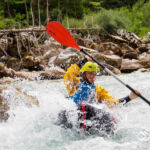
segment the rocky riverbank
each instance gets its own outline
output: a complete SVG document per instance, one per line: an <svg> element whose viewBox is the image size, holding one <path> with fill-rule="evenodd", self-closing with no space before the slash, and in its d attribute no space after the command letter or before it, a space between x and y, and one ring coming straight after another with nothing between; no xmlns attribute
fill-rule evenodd
<svg viewBox="0 0 150 150"><path fill-rule="evenodd" d="M54 40L45 32L40 33L30 32L20 32L16 33L12 32L13 33L1 33L0 36L0 78L6 77L15 78L23 78L31 80L40 79L57 79L62 78L67 68L72 64L77 62L83 55L78 51L61 45ZM136 70L145 71L149 71L150 65L150 43L149 39L144 42L136 35L123 30L118 30L117 35L113 35L85 34L82 32L78 32L73 31L71 32L74 38L79 45L90 49L86 49L90 53L92 53L95 58L106 66L116 74L125 73L129 73Z"/></svg>

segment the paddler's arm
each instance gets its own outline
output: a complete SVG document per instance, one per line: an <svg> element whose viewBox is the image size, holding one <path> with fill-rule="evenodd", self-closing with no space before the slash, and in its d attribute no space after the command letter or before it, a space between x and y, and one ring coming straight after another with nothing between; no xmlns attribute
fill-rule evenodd
<svg viewBox="0 0 150 150"><path fill-rule="evenodd" d="M80 72L81 67L88 61L87 58L84 58L82 59L78 62L75 64L74 64L67 69L67 71L64 76L64 83L67 89L69 96L73 95L77 89L78 87L79 80L78 76Z"/></svg>
<svg viewBox="0 0 150 150"><path fill-rule="evenodd" d="M108 107L112 107L117 104L120 103L125 104L132 100L133 99L137 98L138 96L132 92L131 91L130 95L119 99L116 99L109 94L108 91L100 86L96 86L97 98L97 100L101 103L105 103ZM136 90L135 90L137 94L140 94L140 92Z"/></svg>
<svg viewBox="0 0 150 150"><path fill-rule="evenodd" d="M103 103L105 103L108 107L112 107L117 104L119 103L119 99L115 99L114 97L110 95L108 91L100 86L96 86L97 98L98 102Z"/></svg>
<svg viewBox="0 0 150 150"><path fill-rule="evenodd" d="M137 98L138 96L132 92L131 91L130 95L119 99L119 103L125 104L131 101L132 100ZM139 94L141 93L137 90L134 91L138 94Z"/></svg>

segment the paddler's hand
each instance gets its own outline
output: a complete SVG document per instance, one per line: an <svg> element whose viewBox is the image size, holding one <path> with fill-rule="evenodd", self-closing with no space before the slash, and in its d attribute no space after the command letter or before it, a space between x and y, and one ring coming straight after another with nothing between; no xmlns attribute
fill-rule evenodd
<svg viewBox="0 0 150 150"><path fill-rule="evenodd" d="M131 100L137 98L138 96L132 92L131 92L129 96ZM140 92L137 90L135 90L136 93L140 95Z"/></svg>

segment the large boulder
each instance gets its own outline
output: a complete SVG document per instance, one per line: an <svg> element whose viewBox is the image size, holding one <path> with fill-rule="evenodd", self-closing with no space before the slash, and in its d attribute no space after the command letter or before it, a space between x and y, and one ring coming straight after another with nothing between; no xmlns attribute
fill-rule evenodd
<svg viewBox="0 0 150 150"><path fill-rule="evenodd" d="M140 53L148 52L150 49L150 43L146 43L148 44L141 44L139 48L138 49Z"/></svg>
<svg viewBox="0 0 150 150"><path fill-rule="evenodd" d="M23 58L23 62L22 67L30 70L43 70L44 69L42 65L41 64L41 59L37 57L29 56L27 56Z"/></svg>
<svg viewBox="0 0 150 150"><path fill-rule="evenodd" d="M143 68L143 65L140 64L138 60L132 59L133 60L128 59L124 59L122 60L121 69L119 69L123 72L130 72Z"/></svg>
<svg viewBox="0 0 150 150"><path fill-rule="evenodd" d="M25 79L30 80L35 80L36 78L39 74L38 72L36 73L37 72L22 71L16 71L10 68L6 68L8 67L2 63L0 63L0 78L8 77L13 78Z"/></svg>
<svg viewBox="0 0 150 150"><path fill-rule="evenodd" d="M21 66L21 60L17 58L13 57L9 57L11 58L8 58L7 63L6 62L7 67L15 70L16 71L20 70Z"/></svg>
<svg viewBox="0 0 150 150"><path fill-rule="evenodd" d="M115 74L121 74L121 71L119 69L112 66L108 64L105 64L105 68L106 67L110 70ZM101 70L101 73L104 75L111 75L109 73L104 71L105 70Z"/></svg>
<svg viewBox="0 0 150 150"><path fill-rule="evenodd" d="M5 64L1 63L0 64L0 78L5 77L13 77L14 75L14 73L15 71L11 69L8 69Z"/></svg>
<svg viewBox="0 0 150 150"><path fill-rule="evenodd" d="M140 64L144 66L144 68L150 68L150 54L149 54L145 52L146 53L144 53L140 55L139 55L138 59L140 63Z"/></svg>
<svg viewBox="0 0 150 150"><path fill-rule="evenodd" d="M124 43L122 45L121 43L122 55L123 53L123 58L136 59L137 59L138 55L138 49L135 49L129 46L128 44Z"/></svg>
<svg viewBox="0 0 150 150"><path fill-rule="evenodd" d="M96 47L99 52L111 51L115 54L121 56L123 55L122 52L121 48L116 44L111 42L106 42L104 43L103 43L99 45L97 46L99 47Z"/></svg>
<svg viewBox="0 0 150 150"><path fill-rule="evenodd" d="M64 49L60 48L56 49L54 48L51 48L47 49L47 50L43 55L39 57L47 66L48 63L52 63L48 60L51 60L53 63L53 58L55 58L62 52L63 52Z"/></svg>
<svg viewBox="0 0 150 150"><path fill-rule="evenodd" d="M48 54L45 54L50 51L51 51L53 52L49 55L53 55L55 51L56 54L59 53L63 46L59 43L53 39L51 37L50 39L45 41L45 44L38 47L35 47L33 50L33 52L35 56L44 57Z"/></svg>
<svg viewBox="0 0 150 150"><path fill-rule="evenodd" d="M65 70L73 64L77 62L81 59L81 53L77 50L70 48L65 49L63 52L62 52L56 57L55 58L53 57L51 58L49 62L50 62L49 65L50 66L54 66L52 65L57 66L58 66ZM52 58L53 60L53 61L51 60Z"/></svg>
<svg viewBox="0 0 150 150"><path fill-rule="evenodd" d="M120 56L114 55L106 55L98 53L95 53L94 56L98 61L104 64L108 64L116 68L120 69L122 61L122 58L118 57Z"/></svg>
<svg viewBox="0 0 150 150"><path fill-rule="evenodd" d="M58 67L54 67L47 69L49 70L43 71L39 74L39 79L43 79L41 80L46 79L62 79L64 76L65 72L66 71L61 68L57 66Z"/></svg>

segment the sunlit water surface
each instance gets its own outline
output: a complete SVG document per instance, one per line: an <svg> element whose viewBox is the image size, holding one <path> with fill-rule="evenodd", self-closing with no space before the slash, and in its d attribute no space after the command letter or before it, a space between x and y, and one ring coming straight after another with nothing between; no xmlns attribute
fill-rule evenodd
<svg viewBox="0 0 150 150"><path fill-rule="evenodd" d="M141 99L137 99L132 101L125 106L116 108L112 111L118 123L117 128L115 135L111 136L104 136L96 135L86 136L82 130L83 129L76 131L75 129L71 130L67 130L61 127L56 124L57 120L57 115L61 110L66 109L70 110L75 108L75 104L66 98L67 94L62 80L50 81L49 79L44 81L19 81L15 83L11 84L11 86L19 88L38 99L41 107L36 107L28 108L22 105L19 106L9 111L10 119L6 122L0 123L0 150L78 150L76 149L85 150L128 150L150 150L150 106ZM136 72L126 75L120 75L119 78L130 85L134 88L138 89L146 98L150 100L150 73L145 73ZM129 94L129 90L117 81L111 76L102 76L98 77L96 83L107 89L111 95L117 98L123 97Z"/></svg>

